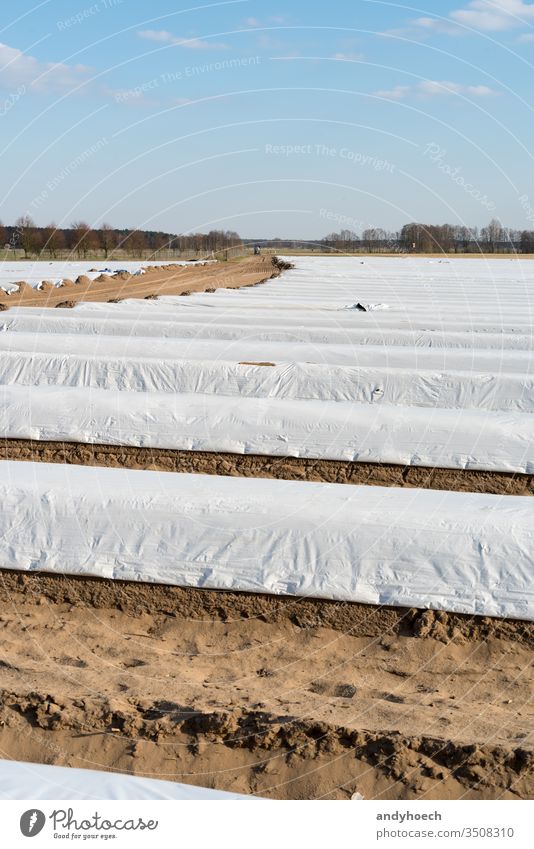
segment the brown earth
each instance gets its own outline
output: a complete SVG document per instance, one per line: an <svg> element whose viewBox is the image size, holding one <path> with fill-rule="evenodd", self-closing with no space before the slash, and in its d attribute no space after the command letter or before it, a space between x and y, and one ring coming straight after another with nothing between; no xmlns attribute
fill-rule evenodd
<svg viewBox="0 0 534 849"><path fill-rule="evenodd" d="M116 302L126 298L149 298L161 295L186 295L192 292L214 291L218 288L238 288L255 285L280 274L289 264L270 256L257 256L243 259L237 262L221 262L197 266L183 266L169 265L147 268L143 276L133 276L127 273L114 276L100 275L99 282L81 276L76 282L66 280L61 287L44 286L42 290L36 290L24 283L20 283L20 291L10 295L0 290L0 308L16 306L66 307L73 306L80 301Z"/></svg>
<svg viewBox="0 0 534 849"><path fill-rule="evenodd" d="M226 475L231 476L386 486L411 487L509 495L534 495L534 475L466 470L434 469L385 464L249 455L88 444L0 439L0 459L155 470L173 472Z"/></svg>
<svg viewBox="0 0 534 849"><path fill-rule="evenodd" d="M152 586L105 581L3 572L0 587L0 748L3 757L80 767L109 769L271 797L348 799L356 790L366 798L423 799L454 798L531 798L534 794L532 623L505 622L437 613Z"/></svg>

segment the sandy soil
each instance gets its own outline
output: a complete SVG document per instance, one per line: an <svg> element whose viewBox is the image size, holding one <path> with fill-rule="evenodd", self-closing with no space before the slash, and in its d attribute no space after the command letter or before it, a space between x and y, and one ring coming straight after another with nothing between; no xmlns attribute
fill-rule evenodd
<svg viewBox="0 0 534 849"><path fill-rule="evenodd" d="M358 463L285 457L275 458L268 456L202 452L87 444L0 439L0 459L54 463L66 463L178 472L340 483L424 488L512 495L534 495L534 475L528 475L479 471L419 468L389 464Z"/></svg>
<svg viewBox="0 0 534 849"><path fill-rule="evenodd" d="M527 738L534 726L532 655L534 625L353 605L167 588L5 572L0 578L0 750L3 756L80 767L105 768L279 798L349 798L356 790L366 798L531 798L534 793L534 750Z"/></svg>
<svg viewBox="0 0 534 849"><path fill-rule="evenodd" d="M128 298L143 298L162 295L185 295L191 292L203 292L220 288L238 288L255 285L280 274L284 264L269 256L248 257L239 261L196 266L183 266L169 265L158 267L148 267L144 276L138 277L126 273L114 276L102 275L95 282L86 277L81 277L76 281L65 281L61 287L56 287L52 284L43 284L42 290L36 290L22 282L19 292L9 295L0 290L0 308L16 306L40 306L47 307L72 306L79 301L94 301L113 302Z"/></svg>

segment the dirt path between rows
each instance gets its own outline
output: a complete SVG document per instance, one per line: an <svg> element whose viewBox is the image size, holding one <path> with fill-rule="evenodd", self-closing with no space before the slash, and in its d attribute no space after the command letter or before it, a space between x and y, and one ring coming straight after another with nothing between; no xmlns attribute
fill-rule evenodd
<svg viewBox="0 0 534 849"><path fill-rule="evenodd" d="M203 265L147 267L144 275L136 276L126 273L116 276L101 275L101 282L93 281L86 277L78 278L79 282L67 281L60 287L44 283L42 290L37 290L25 283L21 283L19 291L10 295L0 290L0 305L3 309L16 306L48 307L73 306L78 302L105 302L131 298L146 298L163 295L183 295L190 292L204 292L221 288L238 288L256 285L280 274L288 264L269 256L246 258L237 262L220 262Z"/></svg>
<svg viewBox="0 0 534 849"><path fill-rule="evenodd" d="M0 439L0 459L153 470L161 471L322 482L384 486L411 487L457 491L529 496L534 494L534 475L468 470L433 469L397 465L254 455L145 448L47 441Z"/></svg>
<svg viewBox="0 0 534 849"><path fill-rule="evenodd" d="M534 786L532 645L534 625L434 613L131 584L115 582L2 572L0 580L0 748L4 757L79 767L109 769L271 797L349 799L356 791L366 798L533 798Z"/></svg>

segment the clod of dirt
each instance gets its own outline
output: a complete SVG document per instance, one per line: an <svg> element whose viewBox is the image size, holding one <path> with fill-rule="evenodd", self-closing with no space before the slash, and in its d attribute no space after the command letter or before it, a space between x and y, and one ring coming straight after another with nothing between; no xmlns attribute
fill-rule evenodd
<svg viewBox="0 0 534 849"><path fill-rule="evenodd" d="M74 308L76 305L76 301L72 300L67 300L56 304L56 308Z"/></svg>
<svg viewBox="0 0 534 849"><path fill-rule="evenodd" d="M309 691L315 694L320 695L326 695L330 689L329 684L322 680L317 681L312 681L309 686Z"/></svg>
<svg viewBox="0 0 534 849"><path fill-rule="evenodd" d="M276 674L271 670L267 668L263 667L259 669L258 669L256 674L261 678L267 678L272 677Z"/></svg>
<svg viewBox="0 0 534 849"><path fill-rule="evenodd" d="M34 289L24 281L16 281L13 285L18 287L17 295L24 295L29 296L35 293L37 290Z"/></svg>
<svg viewBox="0 0 534 849"><path fill-rule="evenodd" d="M340 684L335 687L334 694L335 696L339 697L352 699L357 693L357 689L354 685L350 684Z"/></svg>
<svg viewBox="0 0 534 849"><path fill-rule="evenodd" d="M244 362L239 362L238 365L254 366L269 367L275 367L276 365L275 363L264 361L257 362L253 362L243 361Z"/></svg>
<svg viewBox="0 0 534 849"><path fill-rule="evenodd" d="M272 259L272 264L280 271L289 270L295 267L293 264L274 255Z"/></svg>
<svg viewBox="0 0 534 849"><path fill-rule="evenodd" d="M421 637L430 637L447 643L453 635L453 631L449 624L449 615L444 611L438 611L428 610L421 613L419 617L414 621L413 630L415 635Z"/></svg>

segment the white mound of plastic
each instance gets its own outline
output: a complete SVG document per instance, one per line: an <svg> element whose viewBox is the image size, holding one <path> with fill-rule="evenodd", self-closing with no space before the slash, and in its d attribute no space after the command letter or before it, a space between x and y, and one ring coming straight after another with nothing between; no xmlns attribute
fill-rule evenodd
<svg viewBox="0 0 534 849"><path fill-rule="evenodd" d="M360 404L343 402L243 397L200 394L148 393L71 387L0 385L0 431L4 438L120 445L173 449L389 463L418 466L534 473L534 441L532 437L532 414L478 410L456 410Z"/></svg>
<svg viewBox="0 0 534 849"><path fill-rule="evenodd" d="M163 338L236 340L244 337L243 317L232 310L214 311L208 308L193 310L181 309L161 299L157 301L142 302L142 308L129 304L103 305L106 309L86 309L94 304L83 304L72 309L14 308L0 314L0 331L47 334L159 337ZM529 332L517 333L460 331L456 329L447 331L422 329L356 327L353 322L347 323L332 319L332 315L324 314L321 319L296 317L247 315L245 339L257 342L289 342L381 347L446 348L506 352L514 350L531 351L534 346L534 336ZM158 304L157 308L149 308L146 303Z"/></svg>
<svg viewBox="0 0 534 849"><path fill-rule="evenodd" d="M98 355L55 353L42 353L28 351L2 351L0 358L0 384L94 387L134 392L198 393L246 397L335 401L455 409L477 409L530 412L534 410L534 377L510 373L499 374L453 371L448 372L405 369L373 368L297 363L280 363L272 365L180 359L159 359L155 357L111 357L102 352ZM73 340L74 351L79 340Z"/></svg>
<svg viewBox="0 0 534 849"><path fill-rule="evenodd" d="M4 568L150 582L190 587L255 592L409 607L440 609L472 614L534 620L534 498L496 495L249 479L15 462L0 462L0 560Z"/></svg>
<svg viewBox="0 0 534 849"><path fill-rule="evenodd" d="M0 352L34 352L67 355L73 352L88 357L104 354L109 357L157 359L206 360L231 363L272 361L276 363L300 363L326 366L352 366L366 368L416 371L477 372L497 377L502 374L534 375L534 358L530 350L498 350L447 348L338 344L327 344L304 342L257 341L243 331L241 339L167 338L144 337L134 335L68 334L32 332L0 333ZM324 377L328 381L328 369Z"/></svg>
<svg viewBox="0 0 534 849"><path fill-rule="evenodd" d="M204 306L197 309L180 309L181 304L169 303L166 298L135 301L141 308L130 301L113 304L82 303L74 308L56 308L14 307L0 314L0 330L27 333L83 334L109 336L122 336L126 335L213 339L241 339L244 335L242 311L221 309L216 311ZM308 342L324 344L380 345L457 348L518 349L531 349L534 345L534 338L527 327L522 332L494 332L456 329L439 330L398 327L363 326L357 322L340 321L327 311L308 317L300 315L248 313L245 338L258 341L291 342Z"/></svg>
<svg viewBox="0 0 534 849"><path fill-rule="evenodd" d="M251 800L255 798L195 786L116 773L4 760L0 760L0 800L12 800L175 800Z"/></svg>

